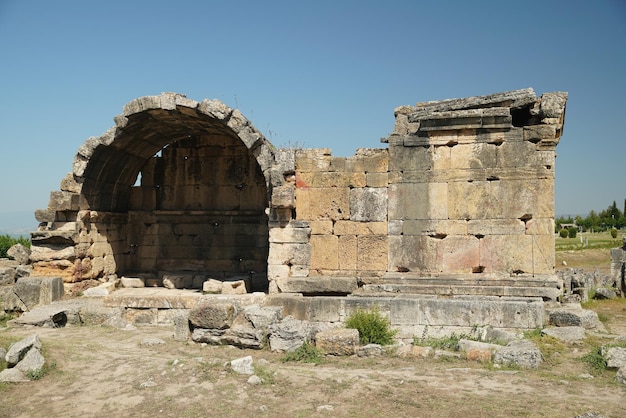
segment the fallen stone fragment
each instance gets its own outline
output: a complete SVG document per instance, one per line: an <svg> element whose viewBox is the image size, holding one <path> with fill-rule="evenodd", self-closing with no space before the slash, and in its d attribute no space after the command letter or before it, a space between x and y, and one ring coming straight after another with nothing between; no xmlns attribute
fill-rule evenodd
<svg viewBox="0 0 626 418"><path fill-rule="evenodd" d="M602 288L597 288L595 292L594 299L613 299L617 298L617 294L615 290L609 288L605 288L601 287Z"/></svg>
<svg viewBox="0 0 626 418"><path fill-rule="evenodd" d="M612 369L618 369L626 365L626 348L620 347L608 347L606 346L601 348L601 354L605 359L607 363L607 368Z"/></svg>
<svg viewBox="0 0 626 418"><path fill-rule="evenodd" d="M231 361L230 363L232 370L239 374L243 374L250 375L254 374L253 361L252 356L247 356L245 357L239 358Z"/></svg>
<svg viewBox="0 0 626 418"><path fill-rule="evenodd" d="M218 280L213 279L209 279L203 283L202 288L203 293L208 294L220 294L222 291L222 282Z"/></svg>
<svg viewBox="0 0 626 418"><path fill-rule="evenodd" d="M17 243L9 248L7 251L7 255L12 259L16 261L21 265L25 265L29 263L30 256L31 250L25 246L19 243Z"/></svg>
<svg viewBox="0 0 626 418"><path fill-rule="evenodd" d="M496 351L493 360L494 364L505 366L509 366L513 365L519 367L527 369L535 369L543 362L543 358L541 352L535 344L529 341L523 340L518 341L512 341L506 346L501 348Z"/></svg>
<svg viewBox="0 0 626 418"><path fill-rule="evenodd" d="M0 382L13 383L28 382L29 380L19 369L15 368L8 368L0 372Z"/></svg>
<svg viewBox="0 0 626 418"><path fill-rule="evenodd" d="M377 344L367 344L367 345L360 347L358 347L357 352L357 356L360 357L370 357L381 356L384 352L384 351L381 345Z"/></svg>
<svg viewBox="0 0 626 418"><path fill-rule="evenodd" d="M603 327L599 320L597 315L594 311L582 309L581 304L574 303L570 304L565 304L558 308L547 310L550 324L558 327L571 326L577 326L589 329L603 328Z"/></svg>
<svg viewBox="0 0 626 418"><path fill-rule="evenodd" d="M248 384L253 385L259 385L263 383L263 379L256 375L251 375L253 376L250 376L247 382Z"/></svg>
<svg viewBox="0 0 626 418"><path fill-rule="evenodd" d="M582 341L585 337L585 330L583 327L575 326L566 326L562 327L555 327L545 328L542 330L542 334L570 343L574 343Z"/></svg>
<svg viewBox="0 0 626 418"><path fill-rule="evenodd" d="M354 354L359 344L359 334L358 330L354 329L335 328L317 333L315 337L317 348L326 353L332 355L345 355L349 356Z"/></svg>
<svg viewBox="0 0 626 418"><path fill-rule="evenodd" d="M147 337L149 338L144 338L140 343L141 346L148 347L152 347L156 346L165 345L166 343L165 341L159 338Z"/></svg>
<svg viewBox="0 0 626 418"><path fill-rule="evenodd" d="M269 337L270 347L272 351L287 352L294 351L303 345L305 341L309 338L309 324L305 321L298 320L291 316L286 316L281 322L273 324L269 328L270 333Z"/></svg>
<svg viewBox="0 0 626 418"><path fill-rule="evenodd" d="M491 361L494 352L500 348L502 348L502 346L494 344L470 340L464 339L460 339L458 345L458 347L461 352L465 353L465 357L470 360L477 361Z"/></svg>
<svg viewBox="0 0 626 418"><path fill-rule="evenodd" d="M28 376L29 373L36 373L40 371L44 367L45 361L44 357L41 354L39 348L32 347L26 354L22 360L14 366L23 373Z"/></svg>
<svg viewBox="0 0 626 418"><path fill-rule="evenodd" d="M617 382L621 384L626 385L626 366L623 366L619 368L616 374L616 378Z"/></svg>
<svg viewBox="0 0 626 418"><path fill-rule="evenodd" d="M41 342L37 334L34 334L19 341L11 345L5 357L8 367L13 367L22 360L28 351L32 348L41 349Z"/></svg>

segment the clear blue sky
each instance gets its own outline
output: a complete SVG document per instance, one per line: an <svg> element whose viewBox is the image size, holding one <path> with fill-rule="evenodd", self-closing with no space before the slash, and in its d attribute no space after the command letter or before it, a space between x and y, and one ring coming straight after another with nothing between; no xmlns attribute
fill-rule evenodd
<svg viewBox="0 0 626 418"><path fill-rule="evenodd" d="M556 214L586 214L591 210L602 210L616 200L620 209L626 196L626 136L623 123L626 118L626 5L623 0L573 1L356 1L159 1L50 1L0 0L0 175L0 228L31 221L33 210L46 207L50 190L57 190L62 177L69 172L76 149L90 136L98 136L113 125L113 119L132 98L169 91L182 93L195 100L213 97L241 110L276 146L295 143L309 147L329 147L334 155L348 156L360 147L386 147L379 141L393 130L393 108L421 101L480 95L532 86L538 94L551 91L569 91L564 135L557 149Z"/></svg>

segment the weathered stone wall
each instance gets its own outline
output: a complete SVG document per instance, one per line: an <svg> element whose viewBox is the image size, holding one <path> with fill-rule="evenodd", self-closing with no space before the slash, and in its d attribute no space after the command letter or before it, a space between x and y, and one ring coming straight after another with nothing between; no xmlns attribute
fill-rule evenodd
<svg viewBox="0 0 626 418"><path fill-rule="evenodd" d="M299 150L274 148L240 113L217 101L198 102L170 93L133 100L115 120L116 126L97 138L90 138L78 149L72 173L62 180L60 191L52 192L48 209L35 212L41 226L33 235L32 259L38 272L64 276L64 280L100 279L128 273L157 275L165 271L181 271L224 280L234 275L251 275L254 291L351 294L357 285L389 280L446 277L454 281L433 283L423 280L420 292L502 296L507 295L553 297L559 290L554 273L554 151L562 133L567 93L547 93L537 98L531 88L486 96L421 103L396 109L396 123L386 149L358 149L353 157L333 157L328 149ZM494 281L509 277L489 288L475 287L476 278ZM510 289L523 281L526 289ZM539 283L537 276L555 277ZM552 287L548 293L531 289Z"/></svg>
<svg viewBox="0 0 626 418"><path fill-rule="evenodd" d="M387 269L387 214L388 152L383 149L358 149L355 156L347 158L332 157L328 149L304 150L296 152L296 219L307 222L311 230L310 242L311 248L310 275L351 276L381 276Z"/></svg>
<svg viewBox="0 0 626 418"><path fill-rule="evenodd" d="M536 100L533 90L529 89L483 97L426 103L396 109L396 129L389 139L389 263L390 271L413 272L423 276L454 274L488 273L500 275L521 274L554 274L554 150L561 134L566 94L547 94Z"/></svg>

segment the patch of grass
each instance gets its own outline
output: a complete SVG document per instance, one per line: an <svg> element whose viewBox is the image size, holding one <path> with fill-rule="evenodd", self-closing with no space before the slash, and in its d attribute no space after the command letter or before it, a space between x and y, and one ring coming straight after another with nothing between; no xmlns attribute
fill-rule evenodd
<svg viewBox="0 0 626 418"><path fill-rule="evenodd" d="M413 345L428 347L432 347L438 349L453 351L458 351L458 344L461 339L471 339L468 334L457 334L453 332L449 336L439 337L414 337L413 341Z"/></svg>
<svg viewBox="0 0 626 418"><path fill-rule="evenodd" d="M301 347L291 352L288 352L283 356L282 361L285 362L298 362L320 364L324 358L322 352L316 347L306 340Z"/></svg>
<svg viewBox="0 0 626 418"><path fill-rule="evenodd" d="M361 344L374 344L387 345L392 344L397 331L391 328L390 321L381 314L378 307L374 307L369 310L364 310L358 309L351 313L345 323L346 328L357 329L359 333L359 339Z"/></svg>
<svg viewBox="0 0 626 418"><path fill-rule="evenodd" d="M275 384L275 372L272 370L262 365L254 364L253 366L254 370L254 374L261 379L263 384Z"/></svg>
<svg viewBox="0 0 626 418"><path fill-rule="evenodd" d="M26 376L31 380L39 380L49 373L54 370L56 370L56 362L53 362L49 363L45 363L43 367L41 369L37 370L31 370L26 373Z"/></svg>
<svg viewBox="0 0 626 418"><path fill-rule="evenodd" d="M0 327L5 327L7 326L7 322L15 317L15 315L11 313L3 312L5 311L0 311Z"/></svg>
<svg viewBox="0 0 626 418"><path fill-rule="evenodd" d="M601 347L596 347L595 349L581 357L580 356L580 360L584 362L590 371L592 375L597 375L601 374L605 371L607 367L607 363L605 359L601 354Z"/></svg>

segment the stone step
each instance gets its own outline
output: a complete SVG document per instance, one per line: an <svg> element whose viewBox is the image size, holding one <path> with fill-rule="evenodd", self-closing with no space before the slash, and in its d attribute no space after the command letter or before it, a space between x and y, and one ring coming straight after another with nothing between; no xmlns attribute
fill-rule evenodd
<svg viewBox="0 0 626 418"><path fill-rule="evenodd" d="M458 278L448 277L385 277L381 283L386 284L417 285L434 286L465 286L500 287L504 286L519 287L537 287L560 288L562 283L557 279L533 279L523 278L519 279L509 278L501 279L461 277Z"/></svg>
<svg viewBox="0 0 626 418"><path fill-rule="evenodd" d="M560 296L562 292L559 288L553 287L523 286L514 286L496 285L492 283L488 285L428 284L424 283L416 284L383 283L381 284L371 284L365 285L357 292L362 294L375 293L380 293L395 294L393 293L428 295L445 296L471 295L474 296L502 296L525 297L539 297L550 300L555 300Z"/></svg>

